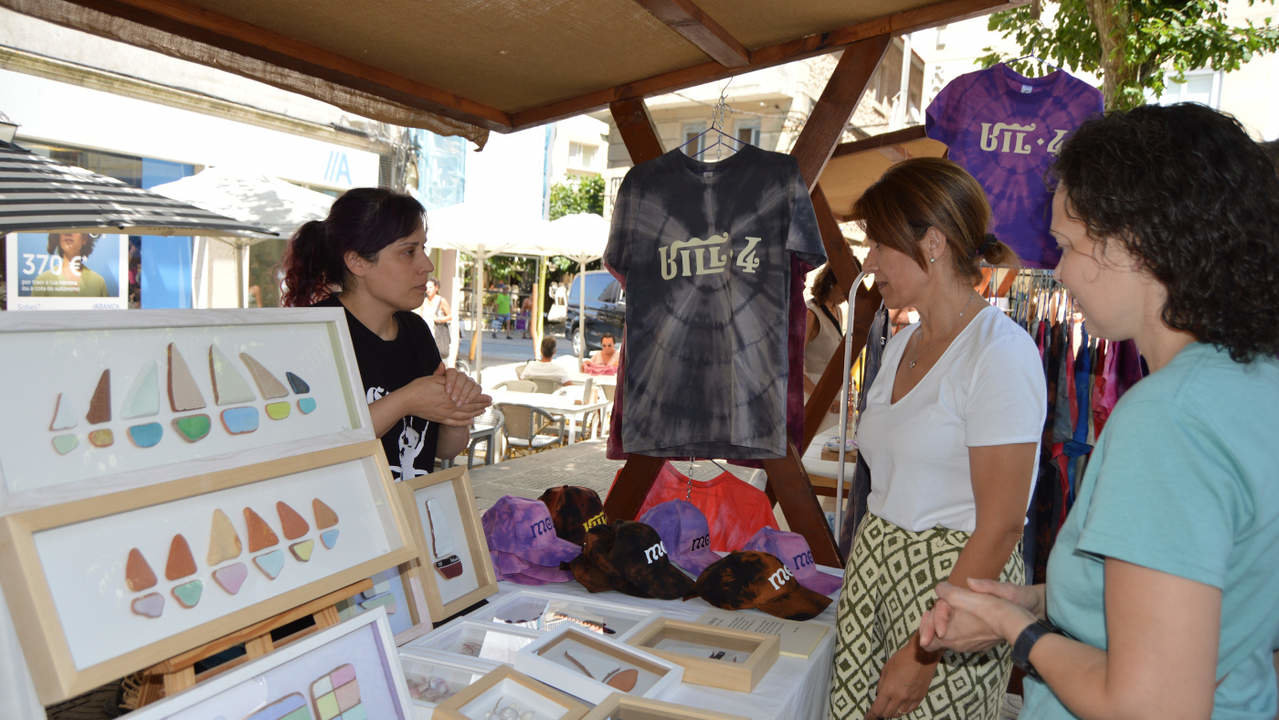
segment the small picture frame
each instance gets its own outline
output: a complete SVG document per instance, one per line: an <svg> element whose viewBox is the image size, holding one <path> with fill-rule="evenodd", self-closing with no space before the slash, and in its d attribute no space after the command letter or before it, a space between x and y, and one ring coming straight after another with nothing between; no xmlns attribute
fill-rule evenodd
<svg viewBox="0 0 1279 720"><path fill-rule="evenodd" d="M613 693L589 712L583 720L749 720L742 716L725 714L678 704L647 698L637 697L622 693Z"/></svg>
<svg viewBox="0 0 1279 720"><path fill-rule="evenodd" d="M532 590L524 590L490 601L489 605L470 614L468 618L476 620L488 619L497 624L525 627L542 632L554 632L561 627L576 626L612 640L625 640L655 616L655 612L641 608L603 601L571 597Z"/></svg>
<svg viewBox="0 0 1279 720"><path fill-rule="evenodd" d="M476 658L444 657L425 652L414 652L401 650L400 661L410 697L415 705L425 708L432 708L480 680L485 675L501 665L496 662Z"/></svg>
<svg viewBox="0 0 1279 720"><path fill-rule="evenodd" d="M129 720L202 720L210 718L287 718L300 717L328 720L350 717L384 718L388 720L412 720L414 711L383 609L379 609L313 634L200 683L187 690L148 705L128 715Z"/></svg>
<svg viewBox="0 0 1279 720"><path fill-rule="evenodd" d="M678 685L683 671L681 666L629 645L604 639L600 636L575 627L566 627L558 632L544 636L519 651L514 662L515 668L539 680L592 703L599 703L615 691L642 696L655 696Z"/></svg>
<svg viewBox="0 0 1279 720"><path fill-rule="evenodd" d="M632 635L626 642L653 654L684 667L683 682L749 693L778 659L780 641L777 636L737 630L663 617L658 617Z"/></svg>
<svg viewBox="0 0 1279 720"><path fill-rule="evenodd" d="M514 709L517 717L525 717L525 713L532 713L533 720L579 720L589 711L586 705L507 666L502 666L492 671L476 682L438 704L432 716L449 720L482 720L498 716L504 709Z"/></svg>
<svg viewBox="0 0 1279 720"><path fill-rule="evenodd" d="M458 619L408 642L400 647L406 652L424 651L489 660L508 664L513 663L519 651L539 638L539 633L530 629L512 626L498 626L491 623L476 622L468 619Z"/></svg>
<svg viewBox="0 0 1279 720"><path fill-rule="evenodd" d="M411 603L414 623L439 622L497 592L497 581L466 468L461 466L405 480L398 484L400 501L410 522L421 553L407 575L412 597L420 593L426 611L416 603Z"/></svg>

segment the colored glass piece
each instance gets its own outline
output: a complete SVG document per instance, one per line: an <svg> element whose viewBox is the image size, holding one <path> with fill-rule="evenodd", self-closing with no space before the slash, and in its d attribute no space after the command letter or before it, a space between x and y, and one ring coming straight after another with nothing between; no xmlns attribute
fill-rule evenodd
<svg viewBox="0 0 1279 720"><path fill-rule="evenodd" d="M196 606L202 595L203 585L201 580L194 580L177 586L171 589L171 593L181 606L188 609Z"/></svg>
<svg viewBox="0 0 1279 720"><path fill-rule="evenodd" d="M308 414L314 411L316 407L316 402L314 398L309 397L299 398L297 402L299 410L304 414Z"/></svg>
<svg viewBox="0 0 1279 720"><path fill-rule="evenodd" d="M114 441L114 437L113 432L109 429L92 430L88 435L89 442L95 447L102 448L110 447Z"/></svg>
<svg viewBox="0 0 1279 720"><path fill-rule="evenodd" d="M135 599L131 603L131 609L133 613L145 617L154 618L158 617L162 614L164 606L164 597L158 593L152 593Z"/></svg>
<svg viewBox="0 0 1279 720"><path fill-rule="evenodd" d="M243 352L238 356L248 369L257 386L260 393L264 399L273 399L287 396L288 391L281 382L253 357L247 353Z"/></svg>
<svg viewBox="0 0 1279 720"><path fill-rule="evenodd" d="M286 379L295 394L305 394L310 392L310 388L308 384L297 375L290 371L286 371Z"/></svg>
<svg viewBox="0 0 1279 720"><path fill-rule="evenodd" d="M338 523L338 515L326 504L317 498L312 500L312 506L317 528L324 529L334 526Z"/></svg>
<svg viewBox="0 0 1279 720"><path fill-rule="evenodd" d="M306 540L301 542L295 543L289 546L290 551L296 559L302 562L308 562L313 552L314 544L314 540Z"/></svg>
<svg viewBox="0 0 1279 720"><path fill-rule="evenodd" d="M248 716L245 720L313 720L305 699L300 693L294 692L268 705Z"/></svg>
<svg viewBox="0 0 1279 720"><path fill-rule="evenodd" d="M227 409L222 412L220 417L223 425L227 432L233 435L250 433L258 429L259 419L257 408L242 406Z"/></svg>
<svg viewBox="0 0 1279 720"><path fill-rule="evenodd" d="M335 528L321 532L321 541L326 549L332 549L336 544L339 533L338 529Z"/></svg>
<svg viewBox="0 0 1279 720"><path fill-rule="evenodd" d="M75 449L78 445L78 439L76 435L72 434L66 434L53 437L52 442L53 447L59 455L64 455Z"/></svg>
<svg viewBox="0 0 1279 720"><path fill-rule="evenodd" d="M163 429L160 423L152 423L130 426L127 430L128 436L133 444L140 448L149 448L154 446L159 443L163 435Z"/></svg>
<svg viewBox="0 0 1279 720"><path fill-rule="evenodd" d="M247 566L243 563L238 562L214 570L212 574L214 581L225 591L231 595L236 595L247 577Z"/></svg>
<svg viewBox="0 0 1279 720"><path fill-rule="evenodd" d="M91 424L97 424L109 421L111 417L110 400L110 370L108 369L102 372L90 401L89 409L85 419Z"/></svg>
<svg viewBox="0 0 1279 720"><path fill-rule="evenodd" d="M285 558L282 550L273 550L273 551L254 557L253 562L268 579L273 580L278 576L282 569Z"/></svg>
<svg viewBox="0 0 1279 720"><path fill-rule="evenodd" d="M209 366L212 379L215 404L219 406L250 402L256 399L246 380L231 364L224 354L214 345L210 345L209 352Z"/></svg>
<svg viewBox="0 0 1279 720"><path fill-rule="evenodd" d="M49 431L56 431L74 428L77 424L76 413L72 406L71 402L64 393L58 393L55 403L55 408L53 417L50 422Z"/></svg>
<svg viewBox="0 0 1279 720"><path fill-rule="evenodd" d="M182 534L176 534L172 539L166 564L165 575L168 580L177 580L196 573L196 566L188 543Z"/></svg>
<svg viewBox="0 0 1279 720"><path fill-rule="evenodd" d="M124 405L121 412L121 417L127 419L156 416L159 410L158 372L156 364L152 359L135 378L126 395Z"/></svg>
<svg viewBox="0 0 1279 720"><path fill-rule="evenodd" d="M245 507L243 511L249 540L249 551L253 552L276 545L279 541L278 537L268 524L251 508Z"/></svg>
<svg viewBox="0 0 1279 720"><path fill-rule="evenodd" d="M207 564L211 566L216 565L239 556L242 550L241 540L235 531L228 516L220 509L215 509L212 515L209 548L206 558Z"/></svg>
<svg viewBox="0 0 1279 720"><path fill-rule="evenodd" d="M306 535L310 529L305 519L286 503L278 501L275 506L282 525L283 533L286 539L293 540Z"/></svg>
<svg viewBox="0 0 1279 720"><path fill-rule="evenodd" d="M154 586L158 582L154 572L141 553L137 548L132 548L128 554L126 565L126 585L131 592L137 592Z"/></svg>
<svg viewBox="0 0 1279 720"><path fill-rule="evenodd" d="M183 439L190 443L194 443L208 435L211 428L211 420L207 414L201 414L174 418L171 425Z"/></svg>
<svg viewBox="0 0 1279 720"><path fill-rule="evenodd" d="M170 343L167 348L168 361L167 386L171 409L175 412L183 412L205 408L205 401L188 366L175 344Z"/></svg>
<svg viewBox="0 0 1279 720"><path fill-rule="evenodd" d="M279 420L287 418L292 408L288 402L276 402L265 405L265 411L268 417L274 420Z"/></svg>

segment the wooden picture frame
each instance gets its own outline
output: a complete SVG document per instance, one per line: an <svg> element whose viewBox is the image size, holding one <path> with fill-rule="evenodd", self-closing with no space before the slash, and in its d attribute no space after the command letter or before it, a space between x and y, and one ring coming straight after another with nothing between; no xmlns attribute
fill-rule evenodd
<svg viewBox="0 0 1279 720"><path fill-rule="evenodd" d="M499 662L473 658L448 657L427 652L401 651L399 657L411 700L418 707L432 708L482 679L484 675L501 666Z"/></svg>
<svg viewBox="0 0 1279 720"><path fill-rule="evenodd" d="M401 651L412 653L426 652L443 654L450 656L474 657L508 664L513 663L519 651L539 638L539 633L527 628L479 622L461 618L426 633L401 645Z"/></svg>
<svg viewBox="0 0 1279 720"><path fill-rule="evenodd" d="M497 579L466 468L460 466L401 481L397 486L400 502L408 518L421 554L411 565L408 576L413 597L420 593L426 612L422 613L422 605L411 603L414 623L439 622L496 593Z"/></svg>
<svg viewBox="0 0 1279 720"><path fill-rule="evenodd" d="M589 708L569 695L547 686L507 666L502 666L492 671L473 684L437 705L432 716L449 720L483 720L495 708L499 708L504 703L512 704L522 711L531 710L539 717L545 717L554 720L578 720L586 715Z"/></svg>
<svg viewBox="0 0 1279 720"><path fill-rule="evenodd" d="M777 636L737 630L663 617L658 617L629 637L625 642L684 667L683 682L748 693L753 691L756 685L778 659L780 640Z"/></svg>
<svg viewBox="0 0 1279 720"><path fill-rule="evenodd" d="M683 670L681 666L633 646L605 639L599 635L571 626L552 634L545 635L517 652L514 667L534 678L592 703L599 703L614 691L649 697L656 696L678 685L682 678Z"/></svg>
<svg viewBox="0 0 1279 720"><path fill-rule="evenodd" d="M637 697L623 693L613 693L589 712L582 720L749 720L742 716L725 714L699 708L662 701L649 698Z"/></svg>
<svg viewBox="0 0 1279 720"><path fill-rule="evenodd" d="M490 620L496 624L530 628L544 633L557 631L561 627L576 625L612 640L625 640L658 615L652 609L595 599L564 595L552 592L527 589L503 595L467 616L474 620Z"/></svg>
<svg viewBox="0 0 1279 720"><path fill-rule="evenodd" d="M0 313L0 341L7 351L0 357L0 444L0 512L10 512L247 465L374 439L372 424L342 308L278 308L247 310L121 310Z"/></svg>
<svg viewBox="0 0 1279 720"><path fill-rule="evenodd" d="M39 699L47 705L151 665L410 560L417 552L409 524L400 507L380 441L370 441L26 511L0 517L0 580Z"/></svg>
<svg viewBox="0 0 1279 720"><path fill-rule="evenodd" d="M361 717L412 720L414 709L383 609L379 609L300 639L251 662L207 680L179 694L159 700L126 716L132 720L165 720L181 718L230 717L242 718L289 717L291 712L320 720L332 720L351 711L365 713Z"/></svg>

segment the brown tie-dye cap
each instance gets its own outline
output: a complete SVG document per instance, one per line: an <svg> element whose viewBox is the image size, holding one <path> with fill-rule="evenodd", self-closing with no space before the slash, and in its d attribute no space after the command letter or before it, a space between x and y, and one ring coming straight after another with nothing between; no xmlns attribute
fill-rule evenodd
<svg viewBox="0 0 1279 720"><path fill-rule="evenodd" d="M548 489L538 498L547 506L559 537L579 545L584 544L588 529L607 523L602 502L596 491L587 487L563 485Z"/></svg>
<svg viewBox="0 0 1279 720"><path fill-rule="evenodd" d="M595 527L588 532L582 554L569 565L576 579L590 591L616 590L639 597L674 599L685 597L693 592L693 580L671 563L661 539L654 529L640 522L628 521L616 521L608 525Z"/></svg>
<svg viewBox="0 0 1279 720"><path fill-rule="evenodd" d="M696 582L696 592L708 602L723 609L757 609L789 620L807 620L820 614L832 600L799 584L781 561L771 554L755 551L740 551L728 554L701 573Z"/></svg>

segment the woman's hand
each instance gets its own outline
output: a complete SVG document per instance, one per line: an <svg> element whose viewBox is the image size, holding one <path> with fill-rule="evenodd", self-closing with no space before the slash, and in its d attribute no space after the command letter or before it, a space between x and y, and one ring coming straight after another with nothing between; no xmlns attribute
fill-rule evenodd
<svg viewBox="0 0 1279 720"><path fill-rule="evenodd" d="M907 643L887 660L882 668L874 700L866 715L867 719L893 718L905 715L917 709L927 692L935 671L937 660L922 657L914 636Z"/></svg>
<svg viewBox="0 0 1279 720"><path fill-rule="evenodd" d="M982 651L1015 637L1041 614L1043 601L1042 586L1029 587L970 577L968 584L971 589L964 589L948 583L941 583L937 586L938 602L922 616L919 634L921 646L929 650L951 649L960 652Z"/></svg>
<svg viewBox="0 0 1279 720"><path fill-rule="evenodd" d="M483 393L479 385L465 375L451 368L438 370L434 375L417 378L400 390L407 394L406 413L443 425L456 426L467 426L491 405L492 399Z"/></svg>

